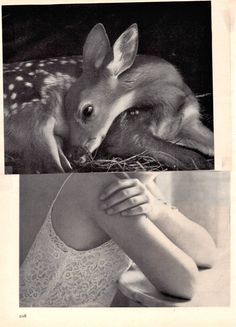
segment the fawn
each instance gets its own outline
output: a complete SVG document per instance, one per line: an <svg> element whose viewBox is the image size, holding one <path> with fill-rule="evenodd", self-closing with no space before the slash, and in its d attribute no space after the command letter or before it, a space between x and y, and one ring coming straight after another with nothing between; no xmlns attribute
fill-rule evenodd
<svg viewBox="0 0 236 327"><path fill-rule="evenodd" d="M153 56L137 55L138 43L138 30L136 24L131 25L116 41L112 48L103 24L96 24L88 35L83 48L83 56L62 57L9 64L4 65L4 100L5 122L5 152L10 153L19 153L23 156L25 173L38 171L43 172L56 172L71 171L71 165L67 157L74 153L86 161L86 153L91 153L99 147L109 153L125 157L145 151L157 160L163 162L176 169L209 169L208 161L198 152L213 156L213 133L201 123L199 105L196 98L174 66L162 59Z"/></svg>

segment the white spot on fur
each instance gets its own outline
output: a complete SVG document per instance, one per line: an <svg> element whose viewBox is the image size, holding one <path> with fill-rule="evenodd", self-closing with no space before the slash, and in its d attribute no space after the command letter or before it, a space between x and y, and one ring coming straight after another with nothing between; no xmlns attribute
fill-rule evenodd
<svg viewBox="0 0 236 327"><path fill-rule="evenodd" d="M22 103L21 107L23 108L29 105L33 105L32 104L31 100L30 102L26 102Z"/></svg>
<svg viewBox="0 0 236 327"><path fill-rule="evenodd" d="M25 82L25 86L32 88L33 86L33 84L29 82Z"/></svg>
<svg viewBox="0 0 236 327"><path fill-rule="evenodd" d="M38 72L36 73L44 74L45 75L49 75L49 72L45 71L47 70L40 69L36 71Z"/></svg>
<svg viewBox="0 0 236 327"><path fill-rule="evenodd" d="M27 63L26 62L25 67L30 67L34 64L30 63Z"/></svg>
<svg viewBox="0 0 236 327"><path fill-rule="evenodd" d="M44 79L44 83L48 85L51 84L55 84L56 82L56 78L53 76L51 75L49 76Z"/></svg>
<svg viewBox="0 0 236 327"><path fill-rule="evenodd" d="M9 116L9 111L7 107L5 107L4 110L4 115L5 117Z"/></svg>
<svg viewBox="0 0 236 327"><path fill-rule="evenodd" d="M60 63L63 64L67 64L69 62L66 60L60 60Z"/></svg>
<svg viewBox="0 0 236 327"><path fill-rule="evenodd" d="M74 64L78 63L75 61L76 60L71 59L70 58L69 63Z"/></svg>
<svg viewBox="0 0 236 327"><path fill-rule="evenodd" d="M10 91L14 89L15 87L15 85L14 84L10 84L8 87L8 88Z"/></svg>
<svg viewBox="0 0 236 327"><path fill-rule="evenodd" d="M18 104L16 103L13 104L9 107L13 110L17 108L18 106Z"/></svg>
<svg viewBox="0 0 236 327"><path fill-rule="evenodd" d="M17 76L16 79L18 81L23 81L23 77L21 76Z"/></svg>
<svg viewBox="0 0 236 327"><path fill-rule="evenodd" d="M36 102L40 101L40 99L32 99L32 102Z"/></svg>
<svg viewBox="0 0 236 327"><path fill-rule="evenodd" d="M7 95L5 93L4 95L4 99L7 99Z"/></svg>
<svg viewBox="0 0 236 327"><path fill-rule="evenodd" d="M12 100L16 99L17 95L15 92L11 94L11 98Z"/></svg>
<svg viewBox="0 0 236 327"><path fill-rule="evenodd" d="M42 67L46 65L44 63L40 63L39 66Z"/></svg>
<svg viewBox="0 0 236 327"><path fill-rule="evenodd" d="M17 109L13 109L11 112L12 116L13 115L17 114L18 110Z"/></svg>
<svg viewBox="0 0 236 327"><path fill-rule="evenodd" d="M28 75L32 76L36 74L34 72L30 72L29 71Z"/></svg>
<svg viewBox="0 0 236 327"><path fill-rule="evenodd" d="M13 69L9 69L11 70L4 69L4 73L11 73L16 71Z"/></svg>
<svg viewBox="0 0 236 327"><path fill-rule="evenodd" d="M47 94L48 90L50 90L50 88L55 86L63 92L65 90L67 90L76 79L70 76L70 75L59 73L61 72L56 72L55 76L51 74L46 77L43 82L44 84L42 88L41 89L41 93L42 97L45 97Z"/></svg>

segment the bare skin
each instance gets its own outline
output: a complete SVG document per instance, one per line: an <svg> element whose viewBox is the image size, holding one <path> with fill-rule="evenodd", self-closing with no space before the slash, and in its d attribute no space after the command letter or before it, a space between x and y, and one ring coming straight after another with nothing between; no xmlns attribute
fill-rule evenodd
<svg viewBox="0 0 236 327"><path fill-rule="evenodd" d="M196 223L190 220L175 208L168 206L160 197L160 193L154 178L156 174L144 174L139 178L135 178L139 174L131 174L132 178L127 179L114 182L106 188L100 197L103 201L102 207L108 215L120 214L126 217L134 217L141 214L145 215L176 245L193 258L198 267L211 268L214 263L216 254L214 241L206 230ZM179 236L181 232L181 238Z"/></svg>
<svg viewBox="0 0 236 327"><path fill-rule="evenodd" d="M155 192L151 191L145 184L151 185L150 173L148 179L144 176L138 175L141 180L130 178L119 179L115 174L80 174L72 176L65 185L55 204L52 214L53 225L60 238L68 245L78 250L86 250L97 246L112 238L136 263L156 287L169 294L186 298L192 298L198 274L197 265L210 267L212 263L208 258L214 257L214 245L208 233L202 228L179 213L176 220L170 213L171 209L166 210L167 206L156 199ZM181 241L178 236L181 230ZM202 246L202 239L205 240Z"/></svg>

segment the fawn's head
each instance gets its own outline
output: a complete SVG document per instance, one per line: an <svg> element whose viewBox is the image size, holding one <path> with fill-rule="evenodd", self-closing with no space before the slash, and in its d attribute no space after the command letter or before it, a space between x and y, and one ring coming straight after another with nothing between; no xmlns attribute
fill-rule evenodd
<svg viewBox="0 0 236 327"><path fill-rule="evenodd" d="M116 41L113 47L111 47L107 34L102 24L97 24L90 32L85 42L83 49L83 73L79 78L72 86L66 95L65 102L67 118L70 132L69 139L69 143L72 147L79 148L92 152L99 147L114 120L118 115L129 107L134 96L134 90L125 89L118 77L133 65L137 53L138 43L138 32L136 24L131 25ZM82 150L81 155L84 154Z"/></svg>

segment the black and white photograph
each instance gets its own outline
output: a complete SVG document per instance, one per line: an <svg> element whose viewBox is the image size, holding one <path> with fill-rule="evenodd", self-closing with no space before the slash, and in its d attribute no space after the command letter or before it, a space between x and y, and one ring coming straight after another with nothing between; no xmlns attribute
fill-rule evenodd
<svg viewBox="0 0 236 327"><path fill-rule="evenodd" d="M233 41L236 31L236 2L228 0L161 0L157 1L131 0L106 1L86 0L1 0L1 59L0 178L1 253L0 258L0 320L3 326L36 327L190 327L235 327L236 237L235 211L236 196L235 154L236 128L233 107L235 60L236 48Z"/></svg>
<svg viewBox="0 0 236 327"><path fill-rule="evenodd" d="M131 3L20 5L2 6L3 50L5 174L78 172L154 171L173 170L205 170L214 169L212 59L211 1L155 2Z"/></svg>
<svg viewBox="0 0 236 327"><path fill-rule="evenodd" d="M229 242L230 238L229 204L229 173L225 172L191 172L106 173L37 175L32 176L24 175L20 176L20 246L19 307L177 307L230 306L229 290L230 262Z"/></svg>

